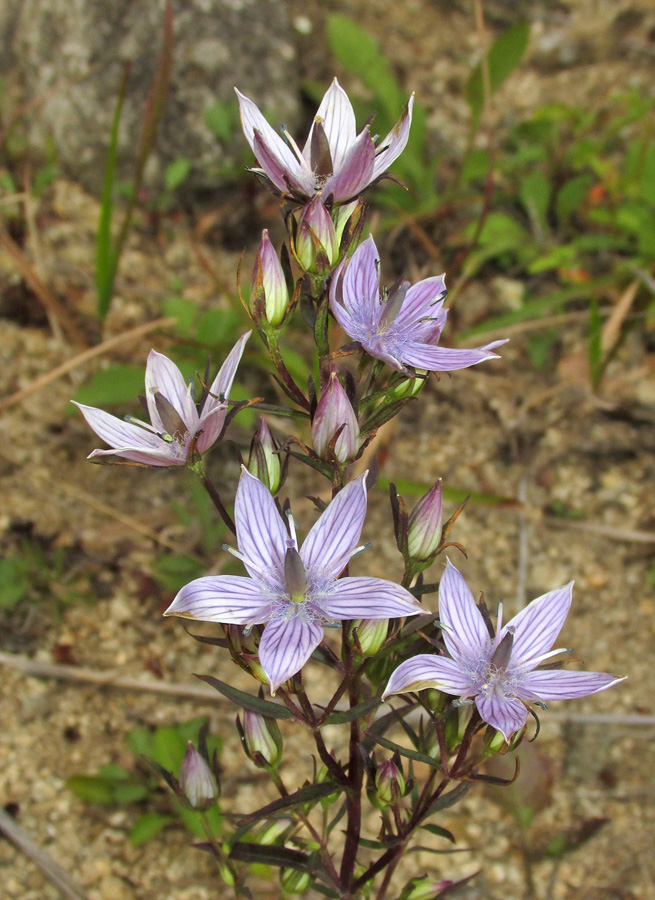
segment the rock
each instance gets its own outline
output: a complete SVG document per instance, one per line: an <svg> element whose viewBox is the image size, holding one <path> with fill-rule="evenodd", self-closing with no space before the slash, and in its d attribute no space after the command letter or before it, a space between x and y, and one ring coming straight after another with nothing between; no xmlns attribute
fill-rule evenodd
<svg viewBox="0 0 655 900"><path fill-rule="evenodd" d="M134 3L130 0L78 0L7 0L0 4L0 72L11 112L38 98L38 106L21 120L29 151L44 155L52 146L58 167L96 196L100 193L111 127L124 64L130 60L132 68L120 126L119 178L131 181L148 90L162 42L164 2ZM146 185L161 188L167 166L179 158L190 162L190 172L181 189L186 191L216 187L223 167L240 162L247 148L240 130L233 89L236 85L279 121L294 125L298 108L293 45L284 0L186 0L174 6L174 58L171 88L156 144L147 169ZM218 102L228 108L227 138L219 140L205 121L206 111Z"/></svg>

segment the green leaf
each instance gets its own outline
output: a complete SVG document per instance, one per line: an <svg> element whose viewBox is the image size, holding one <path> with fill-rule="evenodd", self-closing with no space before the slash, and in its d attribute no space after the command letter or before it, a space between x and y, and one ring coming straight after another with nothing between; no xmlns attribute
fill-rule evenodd
<svg viewBox="0 0 655 900"><path fill-rule="evenodd" d="M133 846L140 846L153 838L169 825L175 822L175 817L154 812L149 812L139 817L134 823L129 835L129 840Z"/></svg>
<svg viewBox="0 0 655 900"><path fill-rule="evenodd" d="M192 302L181 297L171 297L165 299L162 304L162 315L169 317L175 317L177 320L176 327L177 333L180 337L188 339L192 337L192 327L198 315L198 309Z"/></svg>
<svg viewBox="0 0 655 900"><path fill-rule="evenodd" d="M450 807L454 805L462 799L467 794L471 787L471 783L462 782L454 788L438 797L428 808L425 813L421 818L421 821L428 818L437 812Z"/></svg>
<svg viewBox="0 0 655 900"><path fill-rule="evenodd" d="M113 212L114 186L118 156L119 128L123 105L127 90L129 65L124 70L111 129L102 190L100 213L96 243L96 268L95 277L98 300L98 317L104 320L110 308L118 262L118 258L113 245L111 229Z"/></svg>
<svg viewBox="0 0 655 900"><path fill-rule="evenodd" d="M154 578L168 590L172 592L177 592L186 584L203 574L207 567L199 558L183 555L164 555L154 561L152 571Z"/></svg>
<svg viewBox="0 0 655 900"><path fill-rule="evenodd" d="M15 606L26 595L30 585L30 562L26 557L17 555L0 560L0 607L9 609Z"/></svg>
<svg viewBox="0 0 655 900"><path fill-rule="evenodd" d="M599 384L602 373L602 321L599 308L598 299L595 297L590 300L589 309L588 344L588 359L592 385L596 388Z"/></svg>
<svg viewBox="0 0 655 900"><path fill-rule="evenodd" d="M640 204L631 202L623 202L616 211L616 222L623 230L636 238L640 253L649 258L655 255L655 216L651 210Z"/></svg>
<svg viewBox="0 0 655 900"><path fill-rule="evenodd" d="M564 183L560 188L558 192L555 207L559 221L568 221L574 213L578 211L586 200L590 189L596 180L591 173L587 173L574 176Z"/></svg>
<svg viewBox="0 0 655 900"><path fill-rule="evenodd" d="M166 167L164 178L165 189L169 192L173 192L183 184L189 176L191 169L191 164L189 160L183 157L178 157Z"/></svg>
<svg viewBox="0 0 655 900"><path fill-rule="evenodd" d="M346 711L331 713L324 724L343 724L354 720L364 715L371 710L379 708L381 701L379 696L365 701Z"/></svg>
<svg viewBox="0 0 655 900"><path fill-rule="evenodd" d="M367 732L367 736L382 746L389 750L414 761L423 763L434 769L441 769L441 765L438 761L427 755L414 750L407 749L384 737Z"/></svg>
<svg viewBox="0 0 655 900"><path fill-rule="evenodd" d="M298 851L289 848L273 845L261 845L243 842L237 842L231 847L230 858L242 862L273 866L283 868L290 868L300 871L313 873L314 869L309 856Z"/></svg>
<svg viewBox="0 0 655 900"><path fill-rule="evenodd" d="M468 497L470 503L498 506L515 506L519 503L514 497L486 493L451 487L443 487L443 498L449 501L460 504ZM430 490L433 484L407 479L394 479L395 483L399 493L411 497L421 497ZM383 490L389 491L389 479L380 478L376 485Z"/></svg>
<svg viewBox="0 0 655 900"><path fill-rule="evenodd" d="M519 197L530 219L533 229L538 236L542 237L548 230L547 216L551 195L551 185L542 170L536 169L522 179L519 186Z"/></svg>
<svg viewBox="0 0 655 900"><path fill-rule="evenodd" d="M470 152L466 157L463 164L461 176L463 183L467 184L473 181L478 181L483 179L487 176L491 163L489 155L487 151L481 149L477 149Z"/></svg>
<svg viewBox="0 0 655 900"><path fill-rule="evenodd" d="M548 252L534 260L528 267L529 274L537 274L546 271L563 267L575 267L579 262L578 247L573 241L572 243L551 248Z"/></svg>
<svg viewBox="0 0 655 900"><path fill-rule="evenodd" d="M306 784L301 788L291 794L280 798L243 817L238 824L243 824L272 816L282 811L294 808L301 805L315 802L333 794L341 792L344 788L335 782L324 782L319 784Z"/></svg>
<svg viewBox="0 0 655 900"><path fill-rule="evenodd" d="M254 697L227 684L209 675L198 675L197 677L214 688L241 708L253 711L270 718L279 719L288 719L293 717L293 713L286 707L263 699L258 697Z"/></svg>
<svg viewBox="0 0 655 900"><path fill-rule="evenodd" d="M174 773L178 772L185 754L187 742L176 728L157 728L153 736L152 759L165 769Z"/></svg>
<svg viewBox="0 0 655 900"><path fill-rule="evenodd" d="M152 757L154 737L152 732L147 729L136 729L129 732L126 739L129 747L133 754L137 757L143 756Z"/></svg>
<svg viewBox="0 0 655 900"><path fill-rule="evenodd" d="M224 347L232 344L236 336L236 332L242 322L239 315L233 308L225 309L215 308L205 312L200 316L196 329L196 340L212 347Z"/></svg>
<svg viewBox="0 0 655 900"><path fill-rule="evenodd" d="M455 844L456 840L453 834L448 830L439 826L431 824L422 824L421 828L436 836L444 838Z"/></svg>
<svg viewBox="0 0 655 900"><path fill-rule="evenodd" d="M144 392L144 368L125 364L120 364L97 370L88 382L81 387L74 396L74 400L81 404L101 407L123 404L133 401Z"/></svg>
<svg viewBox="0 0 655 900"><path fill-rule="evenodd" d="M132 779L128 773L115 766L120 775L113 774L109 771L109 767L104 767L96 776L83 775L70 777L66 782L67 787L79 798L86 802L107 805L136 802L144 798L149 792L147 786Z"/></svg>
<svg viewBox="0 0 655 900"><path fill-rule="evenodd" d="M206 838L206 835L203 824L203 813L185 807L176 800L175 804L178 815L184 824L189 833L196 837L202 838ZM212 834L215 838L219 836L222 830L222 826L223 820L218 806L213 806L204 813Z"/></svg>
<svg viewBox="0 0 655 900"><path fill-rule="evenodd" d="M206 125L218 140L224 143L228 143L237 128L238 118L238 105L236 101L226 102L218 100L205 110L203 118Z"/></svg>
<svg viewBox="0 0 655 900"><path fill-rule="evenodd" d="M487 55L487 61L490 89L493 94L506 79L518 66L527 48L530 35L530 27L528 23L522 22L513 26L501 35L492 45ZM473 121L477 122L482 112L484 105L484 90L482 64L478 63L470 76L466 89L466 97L470 108Z"/></svg>

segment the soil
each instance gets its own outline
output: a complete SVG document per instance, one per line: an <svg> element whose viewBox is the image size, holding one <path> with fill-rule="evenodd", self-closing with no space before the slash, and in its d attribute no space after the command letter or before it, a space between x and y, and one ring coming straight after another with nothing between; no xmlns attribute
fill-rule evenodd
<svg viewBox="0 0 655 900"><path fill-rule="evenodd" d="M625 723L625 715L649 715L655 607L653 550L655 526L649 489L655 473L655 364L652 335L634 329L620 347L598 390L592 393L585 367L585 323L574 319L561 330L549 370L536 372L527 359L526 334L517 333L496 362L436 380L399 418L382 472L386 478L431 481L441 476L447 486L520 500L520 505L471 503L457 522L455 537L469 552L458 562L473 589L515 611L540 594L575 578L574 608L561 638L591 669L629 675L629 680L613 690L543 713L541 733L525 766L552 777L527 838L495 797L476 789L437 821L456 835L458 852L439 855L425 851L408 857L393 883L396 897L407 877L427 872L436 880L481 873L460 891L463 897L508 900L529 897L520 846L544 847L559 832L597 831L573 853L534 864L535 897L556 900L654 899L655 727ZM70 414L69 399L96 368L119 362L142 364L152 344L166 353L172 340L160 332L129 343L30 394L2 414L0 548L9 556L27 545L38 550L31 575L42 587L2 617L1 650L151 680L191 685L194 672L209 673L247 690L252 685L223 651L191 640L178 621L160 618L172 595L152 577L152 559L166 552L203 554L200 530L183 528L171 505L184 496L184 472L93 467L84 458L98 444L79 414ZM195 701L31 677L4 666L0 716L0 801L30 837L65 869L91 900L201 900L224 895L210 857L190 848L187 834L172 828L138 849L126 839L139 808L84 805L67 790L64 780L111 763L134 766L124 738L129 731L208 715L211 732L224 737L222 808L242 811L258 807L271 790L242 754L229 701ZM504 28L521 13L534 20L530 57L497 96L496 116L515 116L539 103L561 99L594 105L616 84L653 85L655 15L649 2L501 3L484 5L492 31ZM125 253L105 339L156 318L173 286L202 309L230 305L240 252L233 247L237 227L255 236L275 219L275 201L262 190L235 189L208 230L204 211L138 221ZM304 76L325 78L332 70L321 36L325 15L335 9L353 15L378 36L397 71L426 104L435 141L462 143L467 129L462 86L479 45L468 4L432 2L323 3L314 13L297 0L289 4ZM72 183L58 181L38 207L33 230L18 236L42 278L82 323L92 321L94 240L99 205ZM28 386L76 353L0 249L3 396ZM0 841L0 895L8 900L55 900L59 891L8 841ZM384 491L372 491L364 537L374 548L356 562L360 574L400 574ZM498 285L476 281L459 296L453 331L498 310ZM303 528L311 521L311 504L303 498L319 488L305 473L293 469L286 489ZM310 748L301 741L301 753L287 752L281 773L292 783L311 770ZM238 471L232 453L217 447L211 468L228 493ZM402 232L394 241L407 244L407 271L428 273L427 264ZM238 378L253 395L262 389L262 375L245 364ZM258 880L252 894L264 900L281 896L278 884ZM310 664L307 678L318 699L325 688ZM250 435L236 423L230 436L245 449ZM217 546L207 562L218 573L226 561ZM348 736L336 726L329 738L339 750ZM289 725L282 730L289 749L297 739ZM192 247L196 245L212 268L212 277ZM427 575L439 578L440 563Z"/></svg>

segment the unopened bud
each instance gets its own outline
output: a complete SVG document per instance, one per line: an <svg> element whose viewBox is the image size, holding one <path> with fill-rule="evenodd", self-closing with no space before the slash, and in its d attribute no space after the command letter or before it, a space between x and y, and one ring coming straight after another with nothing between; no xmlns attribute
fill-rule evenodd
<svg viewBox="0 0 655 900"><path fill-rule="evenodd" d="M256 766L263 768L276 767L281 759L283 743L279 729L274 719L270 719L250 710L245 710L244 715L243 726L237 716L237 725L246 755L253 761Z"/></svg>
<svg viewBox="0 0 655 900"><path fill-rule="evenodd" d="M353 624L361 650L364 656L371 657L378 653L387 638L389 624L387 619L365 619L353 621Z"/></svg>
<svg viewBox="0 0 655 900"><path fill-rule="evenodd" d="M277 843L278 839L286 835L287 831L293 828L295 824L293 820L289 818L282 818L278 819L274 819L269 822L264 824L255 834L255 844L264 845L272 845Z"/></svg>
<svg viewBox="0 0 655 900"><path fill-rule="evenodd" d="M283 894L288 895L302 894L308 889L312 881L312 877L308 872L304 872L288 868L280 870L280 878Z"/></svg>
<svg viewBox="0 0 655 900"><path fill-rule="evenodd" d="M179 782L181 790L191 807L198 810L206 810L214 805L219 794L218 784L215 776L204 758L189 740L185 755L181 766Z"/></svg>
<svg viewBox="0 0 655 900"><path fill-rule="evenodd" d="M393 386L389 393L394 399L415 398L422 390L426 382L427 370L416 370L417 374L416 377L408 378L402 380Z"/></svg>
<svg viewBox="0 0 655 900"><path fill-rule="evenodd" d="M339 245L333 222L318 193L312 201L303 208L298 223L295 239L295 255L299 264L307 273L314 274L327 275L339 260Z"/></svg>
<svg viewBox="0 0 655 900"><path fill-rule="evenodd" d="M261 321L262 314L270 326L277 327L283 320L289 304L289 293L283 269L271 242L268 236L268 232L265 228L262 233L262 239L258 251L252 278L250 303L252 312L256 321Z"/></svg>
<svg viewBox="0 0 655 900"><path fill-rule="evenodd" d="M426 876L410 879L401 893L399 900L435 900L448 888L455 883L451 880L442 880L437 882L433 881Z"/></svg>
<svg viewBox="0 0 655 900"><path fill-rule="evenodd" d="M393 758L385 761L376 772L375 783L377 798L385 804L391 804L396 802L404 795L406 788L405 780L402 772L399 766Z"/></svg>
<svg viewBox="0 0 655 900"><path fill-rule="evenodd" d="M334 446L334 453L339 463L345 463L357 454L361 444L360 433L357 417L345 391L338 379L337 373L332 371L328 385L321 396L312 423L312 438L314 449L319 456L325 458L335 434L341 429Z"/></svg>
<svg viewBox="0 0 655 900"><path fill-rule="evenodd" d="M281 486L281 463L277 443L273 438L264 420L260 419L259 429L254 436L251 443L248 464L249 471L259 479L270 491L274 496Z"/></svg>
<svg viewBox="0 0 655 900"><path fill-rule="evenodd" d="M419 501L409 515L408 530L408 553L411 558L421 561L427 560L435 553L441 541L443 513L443 499L441 482L439 479L428 492Z"/></svg>

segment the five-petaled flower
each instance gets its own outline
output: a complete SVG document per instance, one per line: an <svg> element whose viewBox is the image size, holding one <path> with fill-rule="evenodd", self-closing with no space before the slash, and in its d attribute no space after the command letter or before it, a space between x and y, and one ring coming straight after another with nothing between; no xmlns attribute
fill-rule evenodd
<svg viewBox="0 0 655 900"><path fill-rule="evenodd" d="M450 371L469 367L485 360L498 357L492 350L507 342L503 339L475 349L452 349L437 346L446 321L447 311L443 306L446 293L444 276L429 277L412 285L407 281L400 282L380 297L380 265L379 254L373 238L369 237L354 253L349 261L344 261L334 275L330 289L331 309L336 319L346 333L370 355L385 362L397 371L407 372L407 367L431 371Z"/></svg>
<svg viewBox="0 0 655 900"><path fill-rule="evenodd" d="M278 190L304 203L320 192L326 200L330 195L337 205L355 197L382 175L402 152L407 143L412 118L413 94L409 99L400 119L389 134L376 146L367 126L357 135L354 111L347 95L335 78L320 104L302 152L289 133L283 129L281 138L268 123L256 105L237 90L243 131L261 167L257 172L266 176Z"/></svg>
<svg viewBox="0 0 655 900"><path fill-rule="evenodd" d="M383 696L431 688L462 698L473 698L482 720L498 730L506 740L525 725L528 712L525 704L582 697L607 689L623 679L608 673L583 672L539 666L565 650L550 650L563 625L571 605L573 583L537 598L503 627L501 610L495 636L492 638L470 590L458 570L449 561L439 587L439 615L448 656L418 655L402 663L391 676Z"/></svg>
<svg viewBox="0 0 655 900"><path fill-rule="evenodd" d="M145 374L146 403L152 424L134 419L122 420L102 410L76 403L93 431L114 449L107 450L94 449L88 459L122 458L139 465L155 467L182 466L186 464L190 453L194 448L200 455L208 450L220 436L226 416L228 397L245 344L251 332L247 332L237 342L229 354L211 386L199 413L192 395L192 386L186 383L178 367L167 357L153 350L149 353Z"/></svg>
<svg viewBox="0 0 655 900"><path fill-rule="evenodd" d="M347 484L331 502L311 529L299 549L293 519L288 516L288 531L268 489L243 467L235 502L235 520L239 551L230 551L242 561L250 577L222 575L198 578L181 590L165 614L246 626L265 624L259 647L260 663L270 683L272 693L302 668L323 638L324 625L344 620L405 617L425 612L405 588L383 579L371 577L338 577L356 552L366 512L367 502L365 475Z"/></svg>

